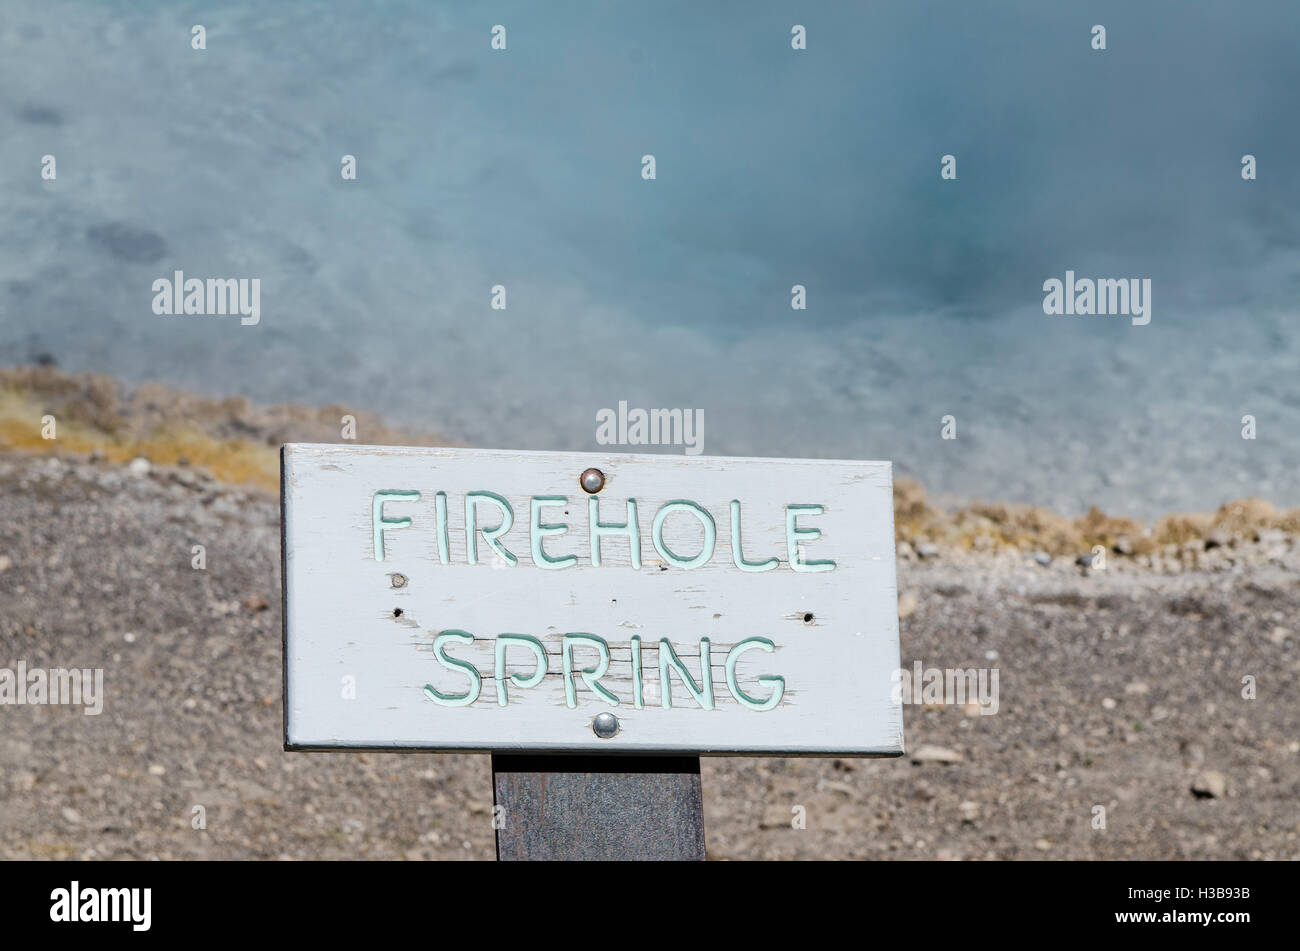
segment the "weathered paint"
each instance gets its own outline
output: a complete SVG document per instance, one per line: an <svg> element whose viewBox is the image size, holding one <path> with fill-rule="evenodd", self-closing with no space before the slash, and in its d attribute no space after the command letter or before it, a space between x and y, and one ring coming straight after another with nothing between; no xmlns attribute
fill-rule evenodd
<svg viewBox="0 0 1300 951"><path fill-rule="evenodd" d="M291 748L369 748L522 751L895 755L902 752L901 704L890 695L899 661L890 465L880 462L582 454L288 444L283 450L286 706L286 745ZM618 716L619 730L607 740L593 734L592 719L603 710ZM606 475L600 494L588 497L579 486L580 473L593 466ZM344 698L342 678L355 678L355 699ZM590 527L597 510L602 523L594 538Z"/></svg>

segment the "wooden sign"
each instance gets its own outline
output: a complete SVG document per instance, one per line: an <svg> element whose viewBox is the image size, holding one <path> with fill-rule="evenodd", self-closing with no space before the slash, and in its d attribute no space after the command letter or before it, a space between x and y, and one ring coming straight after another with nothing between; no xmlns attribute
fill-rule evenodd
<svg viewBox="0 0 1300 951"><path fill-rule="evenodd" d="M902 753L902 715L896 685L899 660L891 465L877 462L581 454L298 444L282 448L286 748L893 755Z"/></svg>

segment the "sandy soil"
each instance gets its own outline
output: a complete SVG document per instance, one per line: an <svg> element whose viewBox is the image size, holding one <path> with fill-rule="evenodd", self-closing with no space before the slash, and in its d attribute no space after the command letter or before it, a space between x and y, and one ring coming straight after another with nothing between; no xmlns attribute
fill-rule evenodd
<svg viewBox="0 0 1300 951"><path fill-rule="evenodd" d="M906 708L907 758L884 761L707 758L704 779L708 851L712 858L1300 858L1300 704L1296 703L1300 655L1300 539L1281 529L1189 541L1141 556L1112 553L1106 570L996 544L989 551L900 543L903 666L998 667L1001 696L997 715L950 705ZM0 706L0 857L492 858L490 762L482 755L286 753L282 751L278 506L269 492L226 487L192 467L0 453L0 665L105 667L107 706L98 718L56 706ZM191 568L191 548L206 546L206 570ZM1245 676L1255 677L1257 699L1242 698ZM193 829L194 806L205 809L206 829ZM792 828L795 805L806 814L806 828ZM1105 808L1105 829L1094 828L1097 805Z"/></svg>

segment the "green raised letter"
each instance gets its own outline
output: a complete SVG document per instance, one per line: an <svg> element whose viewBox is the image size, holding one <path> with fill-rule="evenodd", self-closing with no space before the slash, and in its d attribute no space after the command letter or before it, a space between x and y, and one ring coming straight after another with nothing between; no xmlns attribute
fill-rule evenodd
<svg viewBox="0 0 1300 951"><path fill-rule="evenodd" d="M465 529L468 564L478 564L477 535L479 531L476 510L478 500L484 500L493 503L501 511L502 521L498 526L492 529L483 529L482 534L494 552L513 568L517 563L517 558L496 540L509 532L513 524L514 518L513 510L507 500L493 492L480 490L467 493L465 499Z"/></svg>
<svg viewBox="0 0 1300 951"><path fill-rule="evenodd" d="M435 505L439 562L444 565L449 563L449 543L447 513L447 500L445 492L440 491L435 494Z"/></svg>
<svg viewBox="0 0 1300 951"><path fill-rule="evenodd" d="M658 649L661 701L661 706L665 709L672 709L669 667L677 670L687 690L703 709L712 711L715 707L710 657L710 642L706 637L700 640L702 686L697 686L688 670L676 654L668 638L661 638Z"/></svg>
<svg viewBox="0 0 1300 951"><path fill-rule="evenodd" d="M731 541L734 564L743 571L754 572L760 572L770 570L778 566L779 561L775 556L763 562L749 562L743 557L741 538L741 504L739 500L732 500L730 504L731 526Z"/></svg>
<svg viewBox="0 0 1300 951"><path fill-rule="evenodd" d="M693 501L685 500L675 500L666 503L660 508L654 519L652 529L652 539L655 547L662 558L674 566L689 569L697 568L707 563L713 555L716 541L716 526L710 513ZM662 536L663 525L666 517L674 511L687 511L694 515L703 526L705 535L702 550L695 558L687 559L680 558L667 547Z"/></svg>
<svg viewBox="0 0 1300 951"><path fill-rule="evenodd" d="M563 636L562 647L563 673L567 706L572 708L577 706L572 651L573 646L580 643L593 647L600 653L600 661L595 668L585 668L578 671L588 688L612 705L619 705L619 699L597 681L606 673L610 664L610 653L608 645L602 638L587 633L568 633Z"/></svg>
<svg viewBox="0 0 1300 951"><path fill-rule="evenodd" d="M385 501L396 501L401 500L412 501L420 499L420 492L413 490L382 490L374 493L372 504L372 520L375 560L382 563L385 559L383 533L385 529L405 528L411 526L411 519L407 516L393 519L383 517L383 505Z"/></svg>
<svg viewBox="0 0 1300 951"><path fill-rule="evenodd" d="M548 671L548 660L544 646L539 640L531 636L505 633L497 637L495 647L495 676L498 704L503 707L508 703L506 680L506 649L511 643L527 647L532 651L536 662L535 672L527 678L521 678L518 673L510 675L510 681L521 688L533 687L540 683Z"/></svg>
<svg viewBox="0 0 1300 951"><path fill-rule="evenodd" d="M463 695L444 695L430 684L426 684L423 692L430 699L441 705L448 706L463 706L471 704L479 698L482 680L478 670L468 662L449 657L445 654L444 646L447 641L454 641L467 644L474 642L474 637L464 631L451 629L440 633L434 640L434 654L439 663L449 670L460 670L470 677L471 684L470 689Z"/></svg>
<svg viewBox="0 0 1300 951"><path fill-rule="evenodd" d="M641 645L641 638L634 634L631 638L631 651L633 675L634 707L638 709L644 709L644 690Z"/></svg>
<svg viewBox="0 0 1300 951"><path fill-rule="evenodd" d="M547 536L560 535L568 532L568 526L563 524L557 525L544 524L540 520L541 508L548 506L568 505L568 498L560 496L531 497L531 506L530 534L532 561L539 567L550 569L563 569L577 564L578 558L572 554L557 558L552 558L545 553L542 544L542 539Z"/></svg>
<svg viewBox="0 0 1300 951"><path fill-rule="evenodd" d="M796 519L800 514L819 515L823 513L823 506L816 504L794 504L786 506L786 536L788 557L792 570L806 572L830 571L836 567L834 560L803 560L799 551L798 539L804 539L811 541L818 539L821 534L820 529L801 529L796 526Z"/></svg>
<svg viewBox="0 0 1300 951"><path fill-rule="evenodd" d="M624 525L610 524L603 524L599 521L598 500L594 495L589 497L589 530L592 565L601 566L600 538L604 535L626 535L630 541L631 562L634 569L641 570L641 547L636 499L628 499L626 503L627 521Z"/></svg>
<svg viewBox="0 0 1300 951"><path fill-rule="evenodd" d="M728 686L734 698L745 707L759 711L771 710L782 700L786 682L782 676L759 676L759 683L772 684L772 693L765 701L758 701L744 693L738 683L736 675L736 666L741 654L748 650L756 648L768 653L775 651L774 643L766 638L752 637L737 643L728 654L725 667Z"/></svg>

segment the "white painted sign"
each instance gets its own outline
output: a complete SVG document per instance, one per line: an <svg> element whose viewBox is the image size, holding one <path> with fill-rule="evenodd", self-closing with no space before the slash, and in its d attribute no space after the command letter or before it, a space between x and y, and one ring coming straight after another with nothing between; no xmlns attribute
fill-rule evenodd
<svg viewBox="0 0 1300 951"><path fill-rule="evenodd" d="M875 462L524 452L286 444L282 461L285 622L285 748L894 755L902 753L891 465Z"/></svg>

